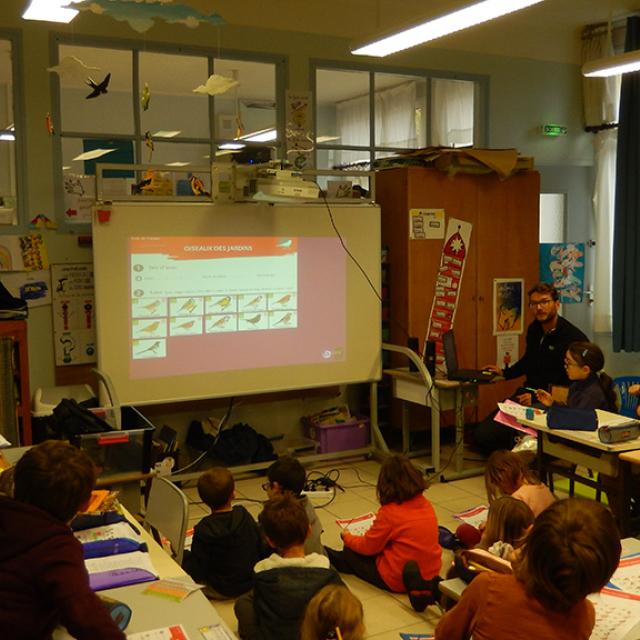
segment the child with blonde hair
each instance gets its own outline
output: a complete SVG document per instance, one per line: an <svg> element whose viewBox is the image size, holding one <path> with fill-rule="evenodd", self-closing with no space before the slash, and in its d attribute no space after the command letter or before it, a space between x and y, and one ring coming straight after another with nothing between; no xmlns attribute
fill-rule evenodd
<svg viewBox="0 0 640 640"><path fill-rule="evenodd" d="M328 585L321 589L311 600L306 609L301 629L301 640L360 640L364 638L365 630L363 620L363 608L359 599L344 586L338 585Z"/></svg>
<svg viewBox="0 0 640 640"><path fill-rule="evenodd" d="M493 500L490 507L486 523L482 531L480 541L477 547L509 561L513 559L513 552L522 542L527 531L534 521L534 514L528 505L524 502L511 496L502 496Z"/></svg>
<svg viewBox="0 0 640 640"><path fill-rule="evenodd" d="M554 503L539 515L513 564L514 574L481 572L466 589L459 603L439 621L435 634L437 640L487 640L588 640L595 624L595 609L585 596L603 589L617 567L621 551L620 538L612 515L603 505L592 500L566 499Z"/></svg>
<svg viewBox="0 0 640 640"><path fill-rule="evenodd" d="M526 503L536 517L546 508L554 502L555 498L547 486L540 482L527 465L521 454L506 450L499 450L492 453L487 462L485 470L485 484L490 505L499 495L509 495Z"/></svg>

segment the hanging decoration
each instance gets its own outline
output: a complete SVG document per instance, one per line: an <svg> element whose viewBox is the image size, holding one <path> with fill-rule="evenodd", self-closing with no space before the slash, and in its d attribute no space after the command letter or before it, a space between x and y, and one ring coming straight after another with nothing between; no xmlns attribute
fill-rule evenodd
<svg viewBox="0 0 640 640"><path fill-rule="evenodd" d="M147 130L144 135L144 143L148 150L148 163L151 163L153 153L155 148L153 139L149 130Z"/></svg>
<svg viewBox="0 0 640 640"><path fill-rule="evenodd" d="M141 97L141 104L143 111L148 111L149 107L151 95L149 86L147 82L145 82L144 85Z"/></svg>
<svg viewBox="0 0 640 640"><path fill-rule="evenodd" d="M193 29L203 24L209 24L215 26L221 26L226 23L221 16L215 13L208 15L202 13L191 7L180 4L175 4L169 0L147 0L143 2L139 0L84 0L73 4L73 8L82 11L89 11L96 14L108 16L115 20L125 22L134 30L140 33L146 32L158 21L170 24L182 24Z"/></svg>
<svg viewBox="0 0 640 640"><path fill-rule="evenodd" d="M453 327L466 260L468 253L472 228L472 224L455 218L449 218L442 251L440 267L437 275L434 295L425 342L430 339L436 343L436 365L442 369L444 363L444 355L441 335Z"/></svg>
<svg viewBox="0 0 640 640"><path fill-rule="evenodd" d="M88 77L86 84L92 88L92 92L86 96L86 99L91 99L99 97L102 94L107 94L107 88L109 84L111 76L111 73L107 73L105 77L100 83L96 83L92 78Z"/></svg>
<svg viewBox="0 0 640 640"><path fill-rule="evenodd" d="M212 74L205 83L193 89L193 92L196 93L213 96L225 93L231 89L236 87L240 84L236 79L214 74Z"/></svg>
<svg viewBox="0 0 640 640"><path fill-rule="evenodd" d="M64 56L57 65L48 68L48 72L57 73L61 78L63 77L70 78L79 82L84 82L87 77L93 71L100 71L100 68L86 65L82 60L74 56Z"/></svg>

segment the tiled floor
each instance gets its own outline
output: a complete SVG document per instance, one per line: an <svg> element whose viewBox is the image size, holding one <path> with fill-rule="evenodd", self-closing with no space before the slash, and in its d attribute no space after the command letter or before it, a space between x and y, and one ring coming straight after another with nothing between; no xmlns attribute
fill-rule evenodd
<svg viewBox="0 0 640 640"><path fill-rule="evenodd" d="M378 640L399 640L399 632L427 633L433 630L440 616L438 608L434 606L428 607L424 613L416 613L411 607L406 595L384 592L351 575L343 575L344 581L364 605L367 638ZM377 461L357 460L311 467L307 470L327 471L336 468L340 470L339 482L345 489L344 493L339 491L331 503L323 506L327 501L314 501L324 528L322 543L341 549L340 530L334 519L355 516L379 508L374 492L379 466ZM454 530L459 523L452 517L455 512L487 502L483 477L475 477L443 484L435 483L424 493L434 506L440 524ZM265 500L266 496L261 487L265 477L261 476L236 481L237 502L244 505L256 518L262 506L256 502L249 502L243 499ZM238 629L232 601L215 603L221 616L233 630ZM195 524L207 513L200 504L190 504L190 527ZM186 488L189 501L198 502L196 488ZM444 551L443 573L449 565L451 560L450 552ZM414 460L418 466L421 462L419 458Z"/></svg>

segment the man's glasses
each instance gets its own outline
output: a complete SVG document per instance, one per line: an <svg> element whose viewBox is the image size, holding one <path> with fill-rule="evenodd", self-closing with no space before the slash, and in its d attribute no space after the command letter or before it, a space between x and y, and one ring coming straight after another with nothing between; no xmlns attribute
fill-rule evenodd
<svg viewBox="0 0 640 640"><path fill-rule="evenodd" d="M528 306L533 309L546 306L554 302L552 299L542 299L544 300L534 301L530 301Z"/></svg>

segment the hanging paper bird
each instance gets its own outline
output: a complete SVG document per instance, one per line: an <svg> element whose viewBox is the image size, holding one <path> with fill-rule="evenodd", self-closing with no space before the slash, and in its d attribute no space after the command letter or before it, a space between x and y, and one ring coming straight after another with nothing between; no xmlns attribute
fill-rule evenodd
<svg viewBox="0 0 640 640"><path fill-rule="evenodd" d="M151 96L149 86L145 81L141 99L141 105L143 110L146 111L148 110Z"/></svg>
<svg viewBox="0 0 640 640"><path fill-rule="evenodd" d="M151 162L154 149L154 142L152 138L151 134L149 130L147 130L144 135L144 142L149 151L148 160L149 164Z"/></svg>
<svg viewBox="0 0 640 640"><path fill-rule="evenodd" d="M193 194L197 196L201 196L210 197L211 194L207 191L204 184L202 180L196 176L190 173L189 178L190 186Z"/></svg>
<svg viewBox="0 0 640 640"><path fill-rule="evenodd" d="M90 99L95 98L102 94L106 94L108 85L110 81L111 73L107 73L103 81L98 84L96 83L89 77L86 84L94 90L90 94L86 96L86 99Z"/></svg>

